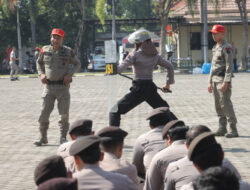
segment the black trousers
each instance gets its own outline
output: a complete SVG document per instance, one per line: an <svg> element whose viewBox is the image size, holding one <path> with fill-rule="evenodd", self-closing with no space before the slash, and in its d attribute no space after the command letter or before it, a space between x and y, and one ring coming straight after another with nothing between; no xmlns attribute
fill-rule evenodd
<svg viewBox="0 0 250 190"><path fill-rule="evenodd" d="M237 59L233 59L234 71L237 72L238 72Z"/></svg>
<svg viewBox="0 0 250 190"><path fill-rule="evenodd" d="M121 114L125 114L141 103L145 101L153 108L164 107L169 107L168 103L164 100L161 97L157 92L157 88L155 84L150 80L134 80L132 83L132 87L130 88L130 92L123 97L123 98L119 100L117 104L114 105L109 114L109 122L110 126L120 126L120 124Z"/></svg>

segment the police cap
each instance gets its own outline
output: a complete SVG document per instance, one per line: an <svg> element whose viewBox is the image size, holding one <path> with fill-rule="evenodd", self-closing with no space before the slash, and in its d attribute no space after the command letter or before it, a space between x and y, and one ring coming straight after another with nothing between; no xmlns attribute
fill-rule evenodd
<svg viewBox="0 0 250 190"><path fill-rule="evenodd" d="M55 155L47 158L46 158L39 163L35 169L34 176L35 183L38 185L49 179L57 177L67 177L67 172L63 158L60 156Z"/></svg>
<svg viewBox="0 0 250 190"><path fill-rule="evenodd" d="M189 147L188 156L188 158L192 161L195 156L196 155L207 150L209 147L213 147L219 144L216 141L215 136L213 132L205 132L199 135L195 138L194 139L191 143Z"/></svg>
<svg viewBox="0 0 250 190"><path fill-rule="evenodd" d="M69 152L69 153L71 156L75 156L76 155L82 151L86 149L92 145L96 143L100 143L102 141L106 141L111 139L107 137L101 137L93 135L88 135L90 136L87 136L79 138L76 139L75 142L74 141L70 147Z"/></svg>
<svg viewBox="0 0 250 190"><path fill-rule="evenodd" d="M101 137L110 137L112 141L113 140L123 140L128 134L127 132L123 130L118 127L106 127L104 128L99 131L98 131L97 135Z"/></svg>
<svg viewBox="0 0 250 190"><path fill-rule="evenodd" d="M76 129L81 128L82 131L86 131L87 134L89 131L89 134L92 130L92 122L93 124L92 120L86 119L80 119L82 120L78 120L74 122L73 122L69 129L69 134L73 134L71 133Z"/></svg>
<svg viewBox="0 0 250 190"><path fill-rule="evenodd" d="M168 131L170 129L178 126L183 127L185 126L185 123L183 121L179 120L173 120L169 122L164 126L164 127L162 131L162 138L165 139Z"/></svg>
<svg viewBox="0 0 250 190"><path fill-rule="evenodd" d="M156 119L161 116L163 116L163 117L168 115L170 112L168 107L158 107L160 108L156 108L151 111L147 117L146 120L152 120Z"/></svg>

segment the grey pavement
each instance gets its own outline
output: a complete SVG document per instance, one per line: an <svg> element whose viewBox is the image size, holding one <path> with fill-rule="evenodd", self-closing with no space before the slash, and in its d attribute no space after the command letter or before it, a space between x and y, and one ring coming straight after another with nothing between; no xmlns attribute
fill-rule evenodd
<svg viewBox="0 0 250 190"><path fill-rule="evenodd" d="M0 144L0 189L3 190L17 189L22 190L35 189L33 177L35 167L41 160L50 155L55 154L59 144L59 128L57 124L59 117L56 105L50 119L50 127L48 132L49 146L35 147L32 142L39 137L37 121L40 113L41 95L43 87L38 78L21 78L20 81L11 82L9 79L0 79L0 127L1 131ZM74 78L71 87L71 99L70 122L80 118L88 118L94 120L94 130L97 131L103 127L108 126L108 109L113 101L114 102L128 92L131 84L129 80L120 76L105 77L105 76L80 76ZM164 99L169 103L172 110L178 117L186 122L189 126L198 124L202 124L206 125L215 131L217 128L217 118L214 107L212 95L207 92L207 75L176 75L175 79L176 83L172 86L173 94L166 94L159 92ZM233 82L233 90L232 99L237 117L239 122L238 127L240 137L233 139L227 139L223 137L217 138L222 145L225 151L225 156L230 159L239 171L243 179L250 182L250 84L250 73L236 73ZM145 119L146 115L151 111L151 107L144 102L126 115L122 117L121 127L129 132L128 136L125 143L124 158L131 161L132 153L132 149L136 138L141 134L149 130L148 123ZM157 85L163 86L165 81L165 74L158 73L154 75L154 80Z"/></svg>

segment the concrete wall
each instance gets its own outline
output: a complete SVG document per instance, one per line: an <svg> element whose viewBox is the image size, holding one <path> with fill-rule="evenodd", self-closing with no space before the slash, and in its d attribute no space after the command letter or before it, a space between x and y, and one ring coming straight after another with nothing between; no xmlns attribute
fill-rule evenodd
<svg viewBox="0 0 250 190"><path fill-rule="evenodd" d="M201 50L191 50L190 47L190 33L193 32L200 32L202 27L198 26L180 26L180 54L181 58L185 58L190 57L192 58L194 64L198 61L202 59L202 54ZM241 62L241 58L243 45L243 25L226 25L226 34L225 39L229 42L233 41L238 50L238 62ZM250 46L250 26L248 26L248 43ZM212 53L210 49L208 52L208 60L210 61L212 57ZM211 29L213 25L207 27L207 28Z"/></svg>

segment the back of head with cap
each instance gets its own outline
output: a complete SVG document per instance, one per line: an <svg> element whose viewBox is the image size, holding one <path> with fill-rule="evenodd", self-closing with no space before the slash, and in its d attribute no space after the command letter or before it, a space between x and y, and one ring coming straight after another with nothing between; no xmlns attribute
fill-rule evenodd
<svg viewBox="0 0 250 190"><path fill-rule="evenodd" d="M76 139L74 143L70 146L69 152L71 156L79 156L84 163L89 164L93 164L97 163L100 159L101 155L101 153L99 145L102 140L108 140L109 138L100 137L92 135L91 135L89 136L88 136Z"/></svg>
<svg viewBox="0 0 250 190"><path fill-rule="evenodd" d="M38 186L38 190L77 190L78 188L77 179L67 178L55 178L50 180L49 180L43 183Z"/></svg>
<svg viewBox="0 0 250 190"><path fill-rule="evenodd" d="M160 108L156 108L152 110L149 114L147 118L147 120L149 120L150 127L153 128L160 126L164 126L166 124L170 121L177 119L172 112L171 113L168 107L158 107Z"/></svg>
<svg viewBox="0 0 250 190"><path fill-rule="evenodd" d="M214 134L211 132L204 132L196 137L191 143L189 147L188 156L191 161L202 171L210 167L219 166L221 166L224 155L221 145L216 142Z"/></svg>
<svg viewBox="0 0 250 190"><path fill-rule="evenodd" d="M185 136L188 129L188 127L186 127L184 122L180 120L173 120L169 122L165 125L165 126L162 131L162 135L163 139L167 139L172 141L181 140L185 139ZM169 138L171 139L168 139Z"/></svg>
<svg viewBox="0 0 250 190"><path fill-rule="evenodd" d="M239 182L237 177L236 176L230 169L223 167L212 167L206 170L199 176L193 181L193 186L195 190L201 190L199 189L206 190L239 190L240 188Z"/></svg>
<svg viewBox="0 0 250 190"><path fill-rule="evenodd" d="M201 134L205 132L211 132L211 130L207 127L203 125L199 125L191 127L190 127L186 134L186 141L188 146L190 146L190 145L194 138Z"/></svg>
<svg viewBox="0 0 250 190"><path fill-rule="evenodd" d="M102 150L106 152L110 152L112 153L116 152L117 148L123 147L124 138L126 137L128 133L120 128L116 127L106 127L98 131L97 135L101 137L109 137L110 139L111 140L103 141L101 142L101 146Z"/></svg>
<svg viewBox="0 0 250 190"><path fill-rule="evenodd" d="M92 120L86 119L80 119L82 120L78 120L74 122L73 122L69 129L69 133L70 135L76 137L74 138L81 136L86 136L91 134L92 132L92 122L93 124Z"/></svg>
<svg viewBox="0 0 250 190"><path fill-rule="evenodd" d="M38 185L50 179L57 177L67 177L67 172L64 161L61 156L54 155L47 158L46 158L39 163L36 168L34 174L35 183Z"/></svg>

